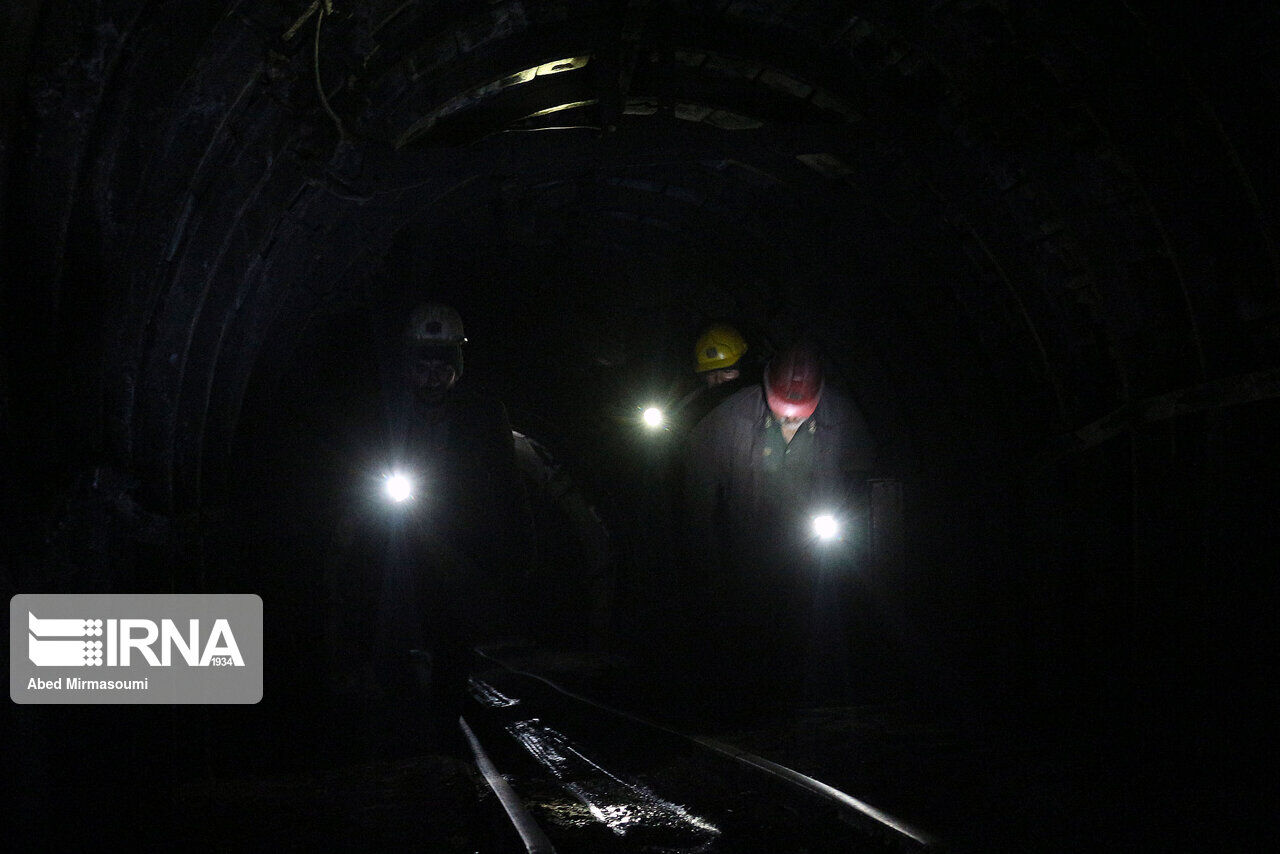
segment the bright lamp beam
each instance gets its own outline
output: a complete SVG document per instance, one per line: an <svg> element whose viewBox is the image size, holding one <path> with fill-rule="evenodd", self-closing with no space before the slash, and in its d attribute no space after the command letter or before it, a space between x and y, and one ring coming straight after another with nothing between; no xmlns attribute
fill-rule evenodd
<svg viewBox="0 0 1280 854"><path fill-rule="evenodd" d="M830 514L820 514L812 518L812 526L814 534L821 540L828 541L834 539L839 536L840 528L838 521Z"/></svg>
<svg viewBox="0 0 1280 854"><path fill-rule="evenodd" d="M384 485L384 490L387 497L394 503L403 503L413 497L413 485L411 480L402 473L393 473L385 478Z"/></svg>

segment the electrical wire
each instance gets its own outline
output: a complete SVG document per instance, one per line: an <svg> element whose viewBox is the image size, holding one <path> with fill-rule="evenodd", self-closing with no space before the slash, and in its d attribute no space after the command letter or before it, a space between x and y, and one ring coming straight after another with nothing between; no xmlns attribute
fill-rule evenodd
<svg viewBox="0 0 1280 854"><path fill-rule="evenodd" d="M331 0L325 0L319 7L316 21L313 56L314 60L314 73L317 92L322 105L333 121L338 131L340 141L345 141L349 138L341 119L332 108L326 95L321 81L320 62L320 36L323 22L326 15L332 13L333 9Z"/></svg>

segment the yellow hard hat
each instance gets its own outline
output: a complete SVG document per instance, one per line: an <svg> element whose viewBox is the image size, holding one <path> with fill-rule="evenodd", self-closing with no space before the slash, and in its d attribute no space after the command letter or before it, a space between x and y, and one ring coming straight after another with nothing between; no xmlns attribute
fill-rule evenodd
<svg viewBox="0 0 1280 854"><path fill-rule="evenodd" d="M740 333L732 327L724 324L714 324L706 329L698 339L695 348L695 371L700 373L732 367L748 349L747 343Z"/></svg>

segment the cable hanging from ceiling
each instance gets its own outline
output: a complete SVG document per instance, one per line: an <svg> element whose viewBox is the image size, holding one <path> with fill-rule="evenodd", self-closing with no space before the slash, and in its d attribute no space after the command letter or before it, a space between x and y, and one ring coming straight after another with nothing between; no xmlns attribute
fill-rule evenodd
<svg viewBox="0 0 1280 854"><path fill-rule="evenodd" d="M285 33L283 37L285 41L291 40L304 25L314 16L316 20L313 45L313 68L316 91L322 106L333 122L338 132L340 142L345 142L350 139L343 122L332 107L323 88L320 66L320 36L325 16L334 14L333 0L314 0L303 14Z"/></svg>

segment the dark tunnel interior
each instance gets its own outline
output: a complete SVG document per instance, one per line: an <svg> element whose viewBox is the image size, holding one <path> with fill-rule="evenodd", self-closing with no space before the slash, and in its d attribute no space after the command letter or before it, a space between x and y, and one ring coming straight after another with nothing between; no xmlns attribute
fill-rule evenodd
<svg viewBox="0 0 1280 854"><path fill-rule="evenodd" d="M467 323L463 383L503 401L514 429L535 442L542 489L573 497L537 516L540 556L521 576L525 640L623 661L662 712L691 702L678 676L699 614L678 549L679 505L670 483L680 437L640 429L639 406L673 403L696 383L689 360L698 331L714 320L734 321L762 358L804 337L818 342L878 442L873 488L892 498L850 620L863 628L847 652L868 703L908 703L964 727L1041 737L1096 758L1072 785L1082 802L1108 792L1107 829L1062 823L1007 850L1131 850L1167 833L1175 850L1267 850L1275 819L1257 784L1274 773L1268 751L1280 517L1280 169L1280 10L1273 4L826 0L280 0L197 4L143 0L19 0L0 15L1 427L4 432L3 577L9 593L256 593L264 599L267 658L263 701L256 706L9 706L32 850L61 824L60 792L90 796L121 761L160 780L221 751L270 769L328 736L299 710L319 707L323 569L343 510L389 462L386 394L403 318L422 299L452 304ZM85 822L128 822L129 810L102 807ZM96 770L75 782L59 768L74 760ZM958 850L988 850L979 835L955 840Z"/></svg>

